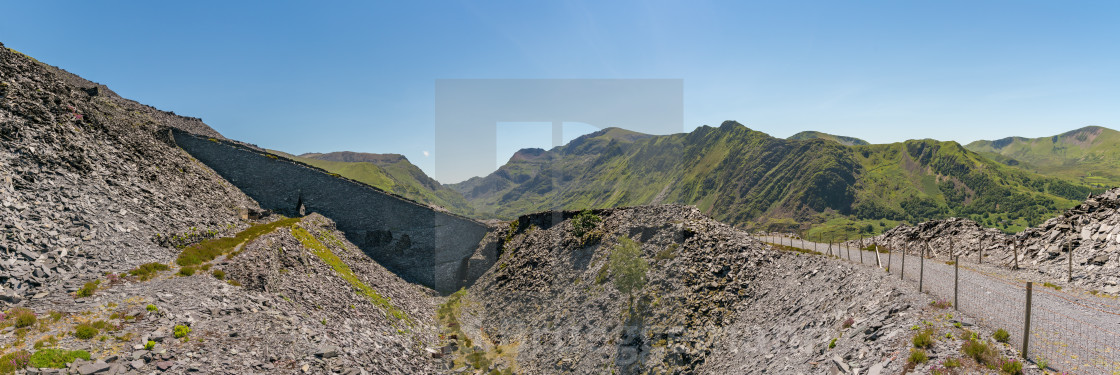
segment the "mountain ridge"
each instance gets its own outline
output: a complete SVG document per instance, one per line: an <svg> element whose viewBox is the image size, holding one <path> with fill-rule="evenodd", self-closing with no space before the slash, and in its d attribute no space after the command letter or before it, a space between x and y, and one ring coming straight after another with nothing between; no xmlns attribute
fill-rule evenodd
<svg viewBox="0 0 1120 375"><path fill-rule="evenodd" d="M556 208L573 209L661 203L695 204L705 213L737 225L787 221L820 223L838 215L866 219L882 219L916 221L959 213L979 215L1001 211L1000 203L1027 219L1013 219L1003 225L1006 231L1025 227L1071 205L1092 191L1087 188L991 162L953 141L915 140L882 145L847 146L826 139L784 140L748 128L734 121L726 121L718 127L702 126L689 133L641 137L613 137L606 131L589 134L529 159L512 160L492 174L449 185L470 200L478 212L505 218L524 212ZM1024 203L1006 201L1012 195Z"/></svg>
<svg viewBox="0 0 1120 375"><path fill-rule="evenodd" d="M975 141L965 145L968 149L1010 166L1042 174L1055 176L1066 180L1098 187L1120 186L1120 173L1115 171L1120 165L1120 132L1103 126L1088 126L1047 137L1030 138L1017 136L1001 138L993 141L983 140Z"/></svg>

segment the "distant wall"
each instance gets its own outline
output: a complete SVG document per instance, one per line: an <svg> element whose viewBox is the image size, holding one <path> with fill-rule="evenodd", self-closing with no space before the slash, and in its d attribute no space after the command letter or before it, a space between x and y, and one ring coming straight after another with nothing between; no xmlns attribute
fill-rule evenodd
<svg viewBox="0 0 1120 375"><path fill-rule="evenodd" d="M179 146L258 202L260 206L290 217L315 212L334 220L341 231L370 257L406 280L428 286L444 294L450 293L471 284L480 272L469 272L468 268L487 268L493 264L483 265L468 261L487 232L487 226L471 219L439 211L358 182L343 178L320 169L231 142L204 137L172 129L173 138Z"/></svg>

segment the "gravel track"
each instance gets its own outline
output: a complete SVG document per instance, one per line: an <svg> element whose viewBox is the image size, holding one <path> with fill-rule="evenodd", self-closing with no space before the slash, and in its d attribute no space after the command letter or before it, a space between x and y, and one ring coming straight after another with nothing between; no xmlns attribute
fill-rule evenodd
<svg viewBox="0 0 1120 375"><path fill-rule="evenodd" d="M889 272L912 282L917 288L920 277L922 290L943 301L954 302L954 271L959 272L957 283L957 308L988 330L1005 329L1010 335L1009 345L1022 350L1026 300L1026 281L1042 279L1028 271L1015 271L962 261L957 269L944 261L919 258L917 248L878 254L878 262L874 252L839 246L812 242L794 238L774 236L761 236L759 240L835 255L846 261L861 262L866 266L890 265ZM1116 298L1094 296L1087 293L1060 291L1036 282L1032 287L1032 308L1028 354L1032 361L1045 360L1050 368L1071 373L1100 374L1120 374L1120 309Z"/></svg>

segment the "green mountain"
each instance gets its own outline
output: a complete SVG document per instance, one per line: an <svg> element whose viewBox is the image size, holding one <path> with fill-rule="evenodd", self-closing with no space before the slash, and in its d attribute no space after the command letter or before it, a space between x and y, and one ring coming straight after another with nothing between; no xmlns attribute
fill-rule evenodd
<svg viewBox="0 0 1120 375"><path fill-rule="evenodd" d="M269 151L387 191L418 202L441 207L451 212L467 216L474 216L474 210L461 194L441 184L428 176L420 169L408 161L402 154L379 154L350 152L308 153L297 156L273 150Z"/></svg>
<svg viewBox="0 0 1120 375"><path fill-rule="evenodd" d="M868 145L870 143L858 138L835 135L814 131L803 131L786 138L790 140L823 139L828 140L849 146Z"/></svg>
<svg viewBox="0 0 1120 375"><path fill-rule="evenodd" d="M969 143L966 148L997 161L1023 169L1080 183L1097 187L1111 187L1120 186L1120 132L1099 126L1090 126L1053 136L1038 138L1010 137L993 141L983 140Z"/></svg>
<svg viewBox="0 0 1120 375"><path fill-rule="evenodd" d="M656 136L642 135L619 129L608 129L578 138L566 145L549 150L529 149L520 151L495 173L448 186L460 191L480 213L509 219L519 214L557 208L576 209L662 203L693 204L716 219L738 225L789 226L830 223L859 229L875 221L885 227L885 220L915 222L954 215L977 218L980 222L1013 230L1041 221L1089 194L1091 188L1009 167L973 153L956 143L920 140L881 145L848 146L818 138L790 140L776 138L729 121L716 128L703 126L690 133ZM863 231L879 231L873 227Z"/></svg>

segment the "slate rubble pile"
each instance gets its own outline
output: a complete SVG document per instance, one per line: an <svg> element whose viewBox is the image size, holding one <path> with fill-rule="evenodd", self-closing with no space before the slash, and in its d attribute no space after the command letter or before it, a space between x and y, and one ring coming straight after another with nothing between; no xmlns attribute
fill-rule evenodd
<svg viewBox="0 0 1120 375"><path fill-rule="evenodd" d="M118 272L143 263L171 257L171 250L157 245L153 238L201 232L222 233L236 230L239 208L255 207L255 203L217 175L168 142L166 123L159 120L174 116L120 98L106 90L96 91L107 96L91 95L89 88L72 85L76 78L63 76L57 68L50 67L0 45L0 257L0 300L13 303L29 297L68 293L90 279L110 271Z"/></svg>
<svg viewBox="0 0 1120 375"><path fill-rule="evenodd" d="M464 332L480 350L494 352L499 346L517 353L513 364L523 373L829 373L870 373L899 373L905 364L905 350L913 334L910 328L926 317L929 299L884 272L815 255L776 250L751 238L748 234L705 217L694 207L668 205L596 210L603 220L596 230L603 234L600 242L590 245L573 234L572 219L556 223L549 218L571 218L575 213L545 213L522 217L516 229L502 228L493 234L502 241L498 266L490 269L465 295L460 320ZM646 286L635 295L632 313L628 299L612 283L615 275L603 271L620 235L639 241L648 267ZM476 370L465 366L452 373L472 373ZM851 317L856 324L843 329L843 322ZM494 370L507 364L493 363Z"/></svg>
<svg viewBox="0 0 1120 375"><path fill-rule="evenodd" d="M916 254L921 248L921 244L928 242L931 255L938 259L949 260L952 254L968 262L979 262L981 254L985 264L1036 271L1048 281L1066 284L1070 265L1069 250L1072 249L1073 284L1082 288L1095 290L1114 295L1120 294L1120 212L1120 188L1114 188L1098 195L1088 197L1083 203L1039 225L1015 234L1007 234L993 228L984 228L972 220L956 218L920 223L916 226L899 226L871 239L865 239L864 244L875 242L897 250L904 250ZM859 241L848 241L847 245L856 246Z"/></svg>
<svg viewBox="0 0 1120 375"><path fill-rule="evenodd" d="M208 272L200 271L191 276L180 276L169 270L148 281L124 279L105 283L92 297L80 298L54 294L26 305L48 322L48 311L60 312L63 318L29 334L25 344L13 344L17 338L8 328L0 337L0 345L28 346L44 337L62 337L55 347L90 351L93 361L76 361L64 369L28 369L28 373L122 374L159 373L263 374L313 373L366 374L436 373L438 366L426 349L435 345L435 327L431 320L437 296L427 288L408 283L373 262L351 243L328 240L342 235L329 220L313 213L297 224L319 237L363 282L378 291L407 316L409 321L392 319L384 309L360 293L291 234L290 228L282 227L244 246L242 252L230 259L215 261ZM80 340L71 334L76 323L105 320L113 327L100 333L108 339ZM186 337L175 337L175 326L190 327ZM225 272L226 280L220 280L212 274L218 270ZM150 340L154 347L144 348Z"/></svg>

